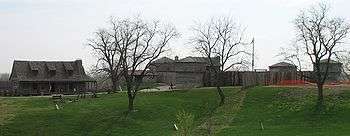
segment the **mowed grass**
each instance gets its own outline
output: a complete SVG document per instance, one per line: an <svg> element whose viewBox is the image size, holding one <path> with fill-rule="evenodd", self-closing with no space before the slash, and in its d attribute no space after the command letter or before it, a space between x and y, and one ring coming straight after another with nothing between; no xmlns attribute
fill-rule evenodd
<svg viewBox="0 0 350 136"><path fill-rule="evenodd" d="M180 111L184 110L194 115L195 119L195 125L200 125L203 119L207 117L208 110L215 108L218 104L218 98L217 94L213 88L206 88L202 89L196 89L173 92L140 93L137 97L135 103L136 112L127 114L127 97L125 93L120 93L109 95L100 95L99 98L93 99L91 98L81 99L77 102L67 103L61 104L62 109L56 110L53 101L49 98L34 97L18 98L0 98L1 109L0 126L0 136L29 136L33 135L38 136L60 136L67 135L71 136L92 135L107 135L124 136L128 135L139 136L161 136L174 135L175 133L173 126L176 120L176 114ZM230 88L225 88L225 93L228 95L236 93L239 89Z"/></svg>
<svg viewBox="0 0 350 136"><path fill-rule="evenodd" d="M25 98L0 98L0 106L2 115L0 117L0 135L6 136L11 135L59 136L64 135L74 136L89 135L110 135L125 136L129 135L136 136L173 136L176 132L172 126L176 121L176 114L183 110L190 113L195 117L192 135L247 136L331 136L345 136L350 135L350 89L331 89L325 90L325 99L326 107L324 111L320 112L315 112L315 104L317 97L315 89L293 88L257 87L248 89L243 91L237 88L228 87L224 89L227 97L225 105L218 107L218 98L215 88L207 88L187 90L172 92L139 93L135 105L138 111L128 114L125 112L127 108L127 99L126 94L121 93L109 95L101 95L100 98L94 99L90 98L82 99L78 102L68 103L63 104L61 110L56 110L52 101L48 98L29 97Z"/></svg>
<svg viewBox="0 0 350 136"><path fill-rule="evenodd" d="M325 92L325 102L326 107L324 111L318 113L315 109L316 95L316 89L290 88L282 88L256 87L258 88L249 89L244 100L243 106L235 118L230 124L230 126L220 131L217 135L225 135L230 136L234 135L245 136L322 136L350 136L350 89L327 89Z"/></svg>

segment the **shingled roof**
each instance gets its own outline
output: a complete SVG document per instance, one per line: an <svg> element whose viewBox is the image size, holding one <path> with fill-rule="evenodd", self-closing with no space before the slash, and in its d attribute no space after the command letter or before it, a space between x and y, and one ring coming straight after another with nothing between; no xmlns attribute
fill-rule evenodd
<svg viewBox="0 0 350 136"><path fill-rule="evenodd" d="M177 61L174 60L167 57L163 57L154 61L153 63L205 63L209 64L209 59L205 57L196 57L188 56L190 57L186 57ZM220 64L219 59L218 57L213 59L214 61L214 65L219 66Z"/></svg>
<svg viewBox="0 0 350 136"><path fill-rule="evenodd" d="M179 62L192 63L208 63L208 64L210 63L208 58L206 57L194 57L190 56L179 60ZM213 58L214 64L214 65L219 66L220 64L218 56L217 58Z"/></svg>
<svg viewBox="0 0 350 136"><path fill-rule="evenodd" d="M174 60L167 57L163 57L161 58L156 60L152 63L170 63L174 62Z"/></svg>
<svg viewBox="0 0 350 136"><path fill-rule="evenodd" d="M13 64L12 70L10 78L11 81L46 81L53 82L57 81L61 82L62 81L66 82L73 81L84 81L86 82L91 81L95 81L95 80L88 76L86 74L82 65L82 61L81 60L71 61L19 61L15 60Z"/></svg>
<svg viewBox="0 0 350 136"><path fill-rule="evenodd" d="M330 59L329 63L334 64L340 64L342 63L337 61L331 60ZM328 59L324 59L319 61L321 62L319 63L327 63L328 61Z"/></svg>
<svg viewBox="0 0 350 136"><path fill-rule="evenodd" d="M296 66L290 63L284 62L280 62L278 63L277 63L273 65L269 66L270 67L296 67Z"/></svg>

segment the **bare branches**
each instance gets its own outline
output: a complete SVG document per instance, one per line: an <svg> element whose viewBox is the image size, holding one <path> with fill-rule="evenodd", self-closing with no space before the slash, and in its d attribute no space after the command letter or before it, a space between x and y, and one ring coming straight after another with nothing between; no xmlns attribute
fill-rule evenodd
<svg viewBox="0 0 350 136"><path fill-rule="evenodd" d="M239 64L239 62L232 62L234 58L242 54L249 54L239 46L244 46L243 40L244 34L243 36L244 31L241 27L234 22L231 18L226 17L224 18L212 19L211 21L205 24L198 24L192 28L193 34L192 38L190 39L190 43L194 45L196 50L204 56L209 58L210 63L213 67L216 64L212 58L216 57L220 57L220 70L224 71L230 68L234 64ZM231 61L231 65L227 63Z"/></svg>
<svg viewBox="0 0 350 136"><path fill-rule="evenodd" d="M278 57L281 57L282 60L291 63L296 66L297 66L298 70L298 71L302 71L304 69L303 64L307 61L303 59L308 56L307 55L304 50L303 50L301 46L297 45L297 43L293 42L293 43L290 47L282 48L281 47L279 54L275 55Z"/></svg>
<svg viewBox="0 0 350 136"><path fill-rule="evenodd" d="M94 33L94 37L88 40L88 44L87 45L91 47L93 52L97 58L98 59L96 64L93 70L97 73L103 73L107 74L112 81L112 87L113 91L115 91L118 78L120 77L120 69L119 65L121 61L122 60L118 59L118 55L119 55L116 47L114 46L115 42L113 38L110 33L107 29L99 29Z"/></svg>
<svg viewBox="0 0 350 136"><path fill-rule="evenodd" d="M329 7L325 4L321 4L317 7L313 7L307 12L303 11L295 20L295 25L297 29L298 35L298 41L301 42L306 50L306 53L318 71L318 66L321 60L325 59L329 62L333 55L337 52L336 47L341 45L344 41L350 29L350 25L344 21L344 19L336 17L332 18L328 17ZM327 76L324 76L320 82L324 82Z"/></svg>
<svg viewBox="0 0 350 136"><path fill-rule="evenodd" d="M225 71L234 67L238 65L244 64L245 60L235 61L243 54L247 54L247 51L242 50L241 46L247 45L242 42L243 36L243 29L238 25L230 18L221 18L213 19L209 22L205 24L198 24L192 28L193 35L190 42L200 54L208 59L209 63L208 67L212 73L214 71L216 81L216 85L218 93L220 97L220 105L223 105L225 100L225 96L220 86L221 82L220 78L221 72Z"/></svg>
<svg viewBox="0 0 350 136"><path fill-rule="evenodd" d="M105 29L101 29L96 32L94 38L89 40L88 44L92 49L98 59L96 66L96 70L108 73L113 83L113 89L116 89L117 81L122 77L124 78L128 89L129 98L133 99L136 95L140 83L144 75L150 64L164 52L166 51L166 47L169 43L169 41L175 38L179 35L174 26L170 25L166 26L162 26L159 21L148 22L138 17L132 18L118 18L112 17L109 21L110 27ZM136 78L135 72L142 69L141 75L137 75L139 79Z"/></svg>
<svg viewBox="0 0 350 136"><path fill-rule="evenodd" d="M109 42L113 48L116 54L114 60L116 60L119 73L125 80L126 84L129 101L129 111L133 110L133 101L136 96L138 90L144 76L149 68L150 64L162 54L166 51L166 47L172 39L178 38L179 34L174 26L170 25L164 26L158 21L148 22L138 17L133 18L126 18L122 19L118 18L112 18L110 21L111 26L110 31L107 35L112 39L112 42ZM141 70L141 73L138 71Z"/></svg>
<svg viewBox="0 0 350 136"><path fill-rule="evenodd" d="M8 81L10 77L10 74L8 73L0 73L0 81Z"/></svg>
<svg viewBox="0 0 350 136"><path fill-rule="evenodd" d="M305 48L306 52L314 66L315 80L318 86L319 90L319 102L323 102L323 96L322 91L323 85L327 79L329 68L329 63L332 57L334 57L340 48L346 38L350 30L350 25L345 22L343 18L335 17L329 17L328 13L329 9L327 5L322 3L316 7L312 7L309 11L304 11L296 18L294 23L297 30L298 43ZM321 60L326 60L326 68L321 68Z"/></svg>

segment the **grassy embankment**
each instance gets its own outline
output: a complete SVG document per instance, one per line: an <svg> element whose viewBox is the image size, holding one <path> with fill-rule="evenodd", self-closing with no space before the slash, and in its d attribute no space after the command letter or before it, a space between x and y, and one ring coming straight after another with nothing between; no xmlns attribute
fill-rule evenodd
<svg viewBox="0 0 350 136"><path fill-rule="evenodd" d="M225 93L228 97L225 105L216 109L218 102L218 96L213 88L194 89L189 91L141 93L137 96L136 105L137 112L128 114L125 112L127 108L127 99L126 94L119 93L110 95L103 95L96 99L87 98L76 102L62 104L62 110L56 110L52 101L48 98L33 97L21 98L0 98L0 135L102 135L146 135L153 136L157 135L161 136L174 135L175 133L173 126L176 120L176 114L183 110L194 115L194 135L232 135L249 136L264 135L268 136L279 135L284 136L307 135L350 135L350 92L345 89L330 89L326 90L326 110L321 113L314 112L314 106L316 99L316 95L314 89L257 87L242 91L236 88L225 88Z"/></svg>

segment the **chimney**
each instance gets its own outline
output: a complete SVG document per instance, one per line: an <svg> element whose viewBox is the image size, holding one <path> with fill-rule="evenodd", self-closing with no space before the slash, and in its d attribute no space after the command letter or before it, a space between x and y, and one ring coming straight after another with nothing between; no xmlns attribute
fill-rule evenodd
<svg viewBox="0 0 350 136"><path fill-rule="evenodd" d="M81 66L82 64L82 60L80 59L78 59L75 61L77 65Z"/></svg>
<svg viewBox="0 0 350 136"><path fill-rule="evenodd" d="M175 61L178 61L179 59L179 57L177 56L175 56Z"/></svg>
<svg viewBox="0 0 350 136"><path fill-rule="evenodd" d="M77 72L80 74L82 71L81 72L82 68L81 70L82 64L82 60L81 59L77 59L75 62L77 67Z"/></svg>

